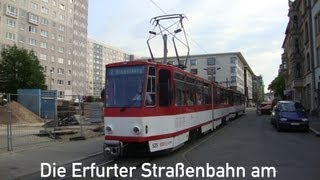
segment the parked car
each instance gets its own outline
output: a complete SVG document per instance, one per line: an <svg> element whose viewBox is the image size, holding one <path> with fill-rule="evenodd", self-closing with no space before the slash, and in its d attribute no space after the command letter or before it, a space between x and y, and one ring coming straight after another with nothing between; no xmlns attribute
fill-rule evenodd
<svg viewBox="0 0 320 180"><path fill-rule="evenodd" d="M271 113L272 106L272 102L270 101L266 101L264 102L260 102L262 103L258 104L257 109L257 113L258 115L269 114Z"/></svg>
<svg viewBox="0 0 320 180"><path fill-rule="evenodd" d="M304 130L302 131L308 132L309 130L309 122L306 110L305 109L302 105L301 103L292 101L279 101L274 108L273 112L271 112L275 114L271 114L271 121L277 129L279 131L280 131L285 128L298 128Z"/></svg>

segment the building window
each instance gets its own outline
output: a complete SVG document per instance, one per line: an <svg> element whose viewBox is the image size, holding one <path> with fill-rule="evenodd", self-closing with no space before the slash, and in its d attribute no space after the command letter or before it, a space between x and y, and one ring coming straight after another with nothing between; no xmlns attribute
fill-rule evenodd
<svg viewBox="0 0 320 180"><path fill-rule="evenodd" d="M59 26L59 30L64 32L65 31L65 27L61 25Z"/></svg>
<svg viewBox="0 0 320 180"><path fill-rule="evenodd" d="M15 41L15 34L14 33L6 32L6 39L13 41Z"/></svg>
<svg viewBox="0 0 320 180"><path fill-rule="evenodd" d="M41 12L45 14L49 14L49 9L44 7L42 7Z"/></svg>
<svg viewBox="0 0 320 180"><path fill-rule="evenodd" d="M64 74L64 69L62 68L58 68L58 74Z"/></svg>
<svg viewBox="0 0 320 180"><path fill-rule="evenodd" d="M40 54L40 57L38 57L42 60L47 60L47 55L45 54Z"/></svg>
<svg viewBox="0 0 320 180"><path fill-rule="evenodd" d="M41 24L46 25L50 24L49 23L48 19L45 18L41 18Z"/></svg>
<svg viewBox="0 0 320 180"><path fill-rule="evenodd" d="M216 61L216 58L212 57L208 58L207 59L207 64L208 66L215 65Z"/></svg>
<svg viewBox="0 0 320 180"><path fill-rule="evenodd" d="M29 26L29 32L34 33L38 32L37 31L36 27L33 26Z"/></svg>
<svg viewBox="0 0 320 180"><path fill-rule="evenodd" d="M59 18L61 21L65 21L65 16L60 14L59 17Z"/></svg>
<svg viewBox="0 0 320 180"><path fill-rule="evenodd" d="M216 74L216 71L215 67L211 67L206 70L207 71L207 75L211 75Z"/></svg>
<svg viewBox="0 0 320 180"><path fill-rule="evenodd" d="M58 58L58 63L63 64L64 60L63 58Z"/></svg>
<svg viewBox="0 0 320 180"><path fill-rule="evenodd" d="M13 17L17 17L18 13L18 12L17 8L10 5L7 5L6 10L6 14Z"/></svg>
<svg viewBox="0 0 320 180"><path fill-rule="evenodd" d="M37 15L30 13L28 13L29 18L29 22L34 24L38 24L39 22L39 17Z"/></svg>
<svg viewBox="0 0 320 180"><path fill-rule="evenodd" d="M33 46L36 46L36 40L31 38L29 38L29 44Z"/></svg>
<svg viewBox="0 0 320 180"><path fill-rule="evenodd" d="M48 37L48 31L42 30L41 31L41 36L46 37Z"/></svg>
<svg viewBox="0 0 320 180"><path fill-rule="evenodd" d="M61 10L65 10L65 5L64 4L60 4L60 8Z"/></svg>
<svg viewBox="0 0 320 180"><path fill-rule="evenodd" d="M230 73L236 73L236 67L230 67Z"/></svg>
<svg viewBox="0 0 320 180"><path fill-rule="evenodd" d="M64 47L60 47L59 45L58 50L58 52L63 53L64 53Z"/></svg>
<svg viewBox="0 0 320 180"><path fill-rule="evenodd" d="M230 57L230 64L236 64L236 62L237 58L235 57Z"/></svg>
<svg viewBox="0 0 320 180"><path fill-rule="evenodd" d="M197 60L195 59L191 59L190 62L191 67L192 66L196 66L197 64Z"/></svg>
<svg viewBox="0 0 320 180"><path fill-rule="evenodd" d="M34 3L35 2L30 2L30 4L31 8L36 9L38 9L38 4Z"/></svg>
<svg viewBox="0 0 320 180"><path fill-rule="evenodd" d="M198 74L198 69L191 69L190 73L191 72L193 74Z"/></svg>
<svg viewBox="0 0 320 180"><path fill-rule="evenodd" d="M64 42L64 37L60 35L58 35L58 41L63 42Z"/></svg>
<svg viewBox="0 0 320 180"><path fill-rule="evenodd" d="M16 26L16 21L11 19L7 19L7 26L10 27L15 28Z"/></svg>
<svg viewBox="0 0 320 180"><path fill-rule="evenodd" d="M40 42L40 47L46 49L47 49L48 43L46 42Z"/></svg>
<svg viewBox="0 0 320 180"><path fill-rule="evenodd" d="M58 91L58 97L60 98L64 98L65 96L64 91Z"/></svg>
<svg viewBox="0 0 320 180"><path fill-rule="evenodd" d="M307 62L307 71L310 71L311 66L310 57L309 53L307 53L307 60L306 58Z"/></svg>
<svg viewBox="0 0 320 180"><path fill-rule="evenodd" d="M231 83L237 82L236 81L236 76L231 76Z"/></svg>

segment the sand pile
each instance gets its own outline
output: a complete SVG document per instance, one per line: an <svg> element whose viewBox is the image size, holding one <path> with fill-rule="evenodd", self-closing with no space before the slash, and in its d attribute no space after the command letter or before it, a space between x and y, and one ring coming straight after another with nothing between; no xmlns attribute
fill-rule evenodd
<svg viewBox="0 0 320 180"><path fill-rule="evenodd" d="M42 118L41 118L37 115L20 104L14 101L11 102L5 106L0 106L0 124L7 124L8 119L9 115L8 111L11 111L12 113L11 119L12 123L19 124L25 124L42 123L44 122Z"/></svg>

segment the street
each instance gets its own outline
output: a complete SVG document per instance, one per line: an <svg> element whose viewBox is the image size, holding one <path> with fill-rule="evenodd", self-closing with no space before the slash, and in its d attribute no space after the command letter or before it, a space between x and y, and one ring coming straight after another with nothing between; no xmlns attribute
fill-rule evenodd
<svg viewBox="0 0 320 180"><path fill-rule="evenodd" d="M315 180L320 178L320 158L319 154L320 150L320 139L312 133L295 132L293 131L277 132L270 123L270 119L269 115L257 116L253 109L248 109L246 115L230 122L225 126L196 140L191 141L180 149L170 154L156 157L128 157L118 160L110 161L110 158L106 158L102 161L103 156L91 157L82 162L84 166L88 167L93 163L104 168L117 166L118 167L135 167L131 179L141 179L144 175L152 179L156 178L161 179L168 177L168 171L164 170L160 171L151 169L151 166L164 167L174 167L178 164L182 164L186 167L205 167L208 165L217 169L215 176L203 176L199 175L199 177L218 179L226 179L226 177L237 177L235 179L271 179L298 180L302 179L307 180ZM243 171L233 173L227 172L227 167L236 169L241 167ZM226 171L219 174L217 167L223 167ZM65 166L68 172L72 172L70 164ZM185 173L173 177L187 178ZM36 174L24 177L28 179L34 179ZM111 177L116 178L115 174L110 173L107 177ZM85 177L90 177L90 170L88 170ZM196 173L190 177L196 177Z"/></svg>

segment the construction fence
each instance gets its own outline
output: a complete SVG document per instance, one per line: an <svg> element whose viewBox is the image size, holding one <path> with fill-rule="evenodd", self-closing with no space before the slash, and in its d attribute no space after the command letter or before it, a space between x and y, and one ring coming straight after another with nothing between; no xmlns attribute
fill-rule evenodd
<svg viewBox="0 0 320 180"><path fill-rule="evenodd" d="M38 92L34 91L29 93L18 91L19 94L4 94L0 96L0 152L9 151L31 147L35 145L45 145L49 143L54 143L64 141L77 140L100 136L103 134L103 104L98 97L92 97L90 98L78 95L66 96L62 99L57 98L57 95L55 91L46 91Z"/></svg>

